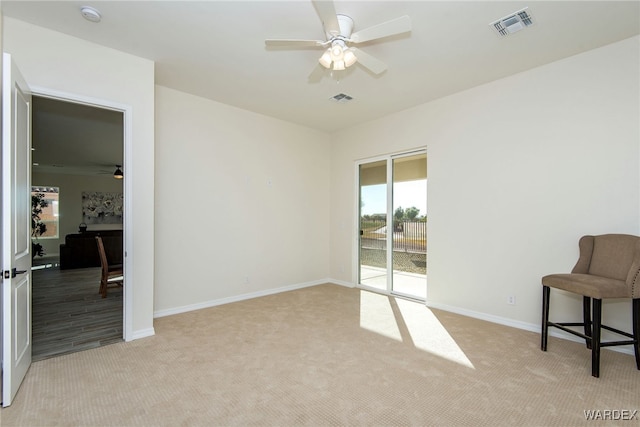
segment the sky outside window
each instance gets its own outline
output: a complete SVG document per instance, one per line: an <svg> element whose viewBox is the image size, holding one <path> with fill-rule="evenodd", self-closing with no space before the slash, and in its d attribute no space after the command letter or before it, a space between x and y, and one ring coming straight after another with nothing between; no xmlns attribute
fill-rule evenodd
<svg viewBox="0 0 640 427"><path fill-rule="evenodd" d="M394 210L400 206L405 209L414 206L420 210L419 216L423 216L427 214L427 179L419 180L399 182L394 184ZM384 214L386 211L386 184L378 184L361 187L362 200L361 215Z"/></svg>

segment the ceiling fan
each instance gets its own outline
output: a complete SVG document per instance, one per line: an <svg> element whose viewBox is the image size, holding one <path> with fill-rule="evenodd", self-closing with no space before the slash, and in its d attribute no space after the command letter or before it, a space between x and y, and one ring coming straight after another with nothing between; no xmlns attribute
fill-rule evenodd
<svg viewBox="0 0 640 427"><path fill-rule="evenodd" d="M326 49L319 59L319 63L325 68L337 71L344 70L357 62L375 74L380 74L388 68L385 63L357 48L352 45L375 40L411 31L411 22L409 16L404 16L381 23L353 33L354 22L351 17L336 13L333 1L317 0L312 0L318 14L322 21L327 40L270 39L264 40L267 47L290 47L294 48L307 47L318 47Z"/></svg>
<svg viewBox="0 0 640 427"><path fill-rule="evenodd" d="M115 171L105 170L100 170L96 173L99 175L110 175L112 174L115 179L123 179L124 175L122 171L122 166L118 164L115 165ZM111 165L103 165L101 166L112 167Z"/></svg>

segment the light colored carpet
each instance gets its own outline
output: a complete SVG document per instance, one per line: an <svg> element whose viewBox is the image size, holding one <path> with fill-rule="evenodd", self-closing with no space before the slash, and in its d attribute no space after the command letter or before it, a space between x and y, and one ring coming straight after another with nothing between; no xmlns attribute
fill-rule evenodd
<svg viewBox="0 0 640 427"><path fill-rule="evenodd" d="M585 425L585 410L640 410L640 376L632 356L603 350L600 380L590 376L590 356L584 345L550 337L548 353L540 352L537 334L430 309L421 304L334 285L323 285L163 318L155 320L156 336L127 343L121 343L34 363L12 406L1 411L1 425L46 426L50 425L101 426L205 426L217 425L268 426L324 425L445 426ZM626 425L638 425L638 419Z"/></svg>

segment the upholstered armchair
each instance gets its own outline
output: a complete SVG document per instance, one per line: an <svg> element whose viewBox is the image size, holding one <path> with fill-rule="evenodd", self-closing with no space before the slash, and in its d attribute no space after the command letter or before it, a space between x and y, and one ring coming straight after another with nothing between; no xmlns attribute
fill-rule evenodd
<svg viewBox="0 0 640 427"><path fill-rule="evenodd" d="M555 327L585 339L587 347L592 351L592 376L599 377L601 347L623 345L633 345L636 365L640 371L640 237L623 234L608 234L595 236L583 236L579 242L579 259L570 274L555 274L544 276L542 280L543 288L541 346L542 351L547 351L548 335L548 327ZM556 322L549 322L550 288L556 288L583 296L583 321L578 323ZM602 299L630 298L632 302L632 334L602 324ZM628 340L601 342L601 328L631 339ZM583 332L576 331L573 327L583 327Z"/></svg>

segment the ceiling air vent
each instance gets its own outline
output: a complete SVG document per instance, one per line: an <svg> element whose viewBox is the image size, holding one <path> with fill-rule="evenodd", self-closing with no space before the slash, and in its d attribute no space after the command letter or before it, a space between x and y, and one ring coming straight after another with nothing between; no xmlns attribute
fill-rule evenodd
<svg viewBox="0 0 640 427"><path fill-rule="evenodd" d="M330 100L331 100L338 103L346 103L352 100L354 98L350 96L343 93L340 93L330 98Z"/></svg>
<svg viewBox="0 0 640 427"><path fill-rule="evenodd" d="M500 37L504 37L519 31L533 24L532 18L527 7L523 9L513 13L489 24L498 34Z"/></svg>

